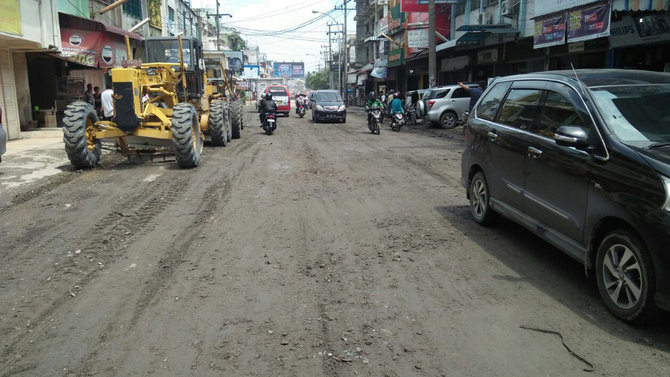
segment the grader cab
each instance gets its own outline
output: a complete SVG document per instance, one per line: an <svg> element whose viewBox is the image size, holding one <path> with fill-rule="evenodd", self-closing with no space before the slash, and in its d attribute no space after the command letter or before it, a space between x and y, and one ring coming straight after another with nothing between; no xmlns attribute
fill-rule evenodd
<svg viewBox="0 0 670 377"><path fill-rule="evenodd" d="M178 167L191 168L200 164L205 135L209 135L213 144L224 146L232 137L226 102L222 96L215 96L204 86L207 81L201 43L196 39L177 37L148 38L145 46L147 62L126 68L111 68L114 104L114 114L110 120L99 120L92 106L84 102L75 102L67 106L63 127L66 152L72 164L78 168L91 168L99 163L101 151L101 139L116 139L117 148L127 154L145 151L155 152L159 148L172 147ZM128 57L132 55L127 41Z"/></svg>

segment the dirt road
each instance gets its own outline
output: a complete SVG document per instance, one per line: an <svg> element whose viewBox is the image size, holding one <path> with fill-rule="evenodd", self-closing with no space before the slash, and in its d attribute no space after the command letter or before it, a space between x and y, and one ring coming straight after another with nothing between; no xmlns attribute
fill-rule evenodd
<svg viewBox="0 0 670 377"><path fill-rule="evenodd" d="M104 155L100 168L82 172L65 171L16 196L0 212L0 376L660 376L670 376L670 324L635 329L613 318L601 305L594 282L584 277L581 265L508 221L485 229L472 223L460 179L461 130L441 131L422 126L393 133L385 126L379 136L368 133L360 112L351 111L346 124L313 124L308 119L280 118L276 135L263 135L251 111L241 137L224 148L206 148L200 168L180 171L173 163L131 164L115 154ZM594 366L591 374L587 364L568 353L557 335L524 329L520 325L560 332L569 348Z"/></svg>

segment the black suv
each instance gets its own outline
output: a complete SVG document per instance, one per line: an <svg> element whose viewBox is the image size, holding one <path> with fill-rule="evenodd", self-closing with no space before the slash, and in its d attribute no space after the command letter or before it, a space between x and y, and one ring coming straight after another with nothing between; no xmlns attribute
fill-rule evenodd
<svg viewBox="0 0 670 377"><path fill-rule="evenodd" d="M670 310L670 73L623 70L578 70L546 72L511 76L496 79L483 94L469 118L464 131L467 147L462 157L462 184L466 187L472 215L477 223L490 225L500 214L520 224L584 264L587 272L594 272L600 294L607 308L620 319L631 322L644 322L659 308Z"/></svg>

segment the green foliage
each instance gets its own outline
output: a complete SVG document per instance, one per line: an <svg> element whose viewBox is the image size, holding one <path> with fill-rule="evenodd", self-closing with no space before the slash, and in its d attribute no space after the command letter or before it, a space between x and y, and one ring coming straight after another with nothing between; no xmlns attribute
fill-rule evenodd
<svg viewBox="0 0 670 377"><path fill-rule="evenodd" d="M246 43L242 38L239 33L235 30L232 30L231 33L226 36L229 45L231 50L234 51L241 51L245 49L246 47Z"/></svg>
<svg viewBox="0 0 670 377"><path fill-rule="evenodd" d="M328 73L324 70L325 71L312 72L308 72L306 78L305 82L305 86L309 89L314 90L324 89L328 89L329 87Z"/></svg>

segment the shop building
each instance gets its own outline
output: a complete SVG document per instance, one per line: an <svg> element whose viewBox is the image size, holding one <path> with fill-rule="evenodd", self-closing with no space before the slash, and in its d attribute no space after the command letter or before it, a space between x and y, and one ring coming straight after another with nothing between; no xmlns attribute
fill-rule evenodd
<svg viewBox="0 0 670 377"><path fill-rule="evenodd" d="M32 51L59 51L61 47L61 41L56 0L28 0L24 1L7 1L0 3L0 105L3 110L3 125L6 129L9 139L15 139L20 138L23 123L32 120L32 110L28 85L28 73L26 58L26 53Z"/></svg>

